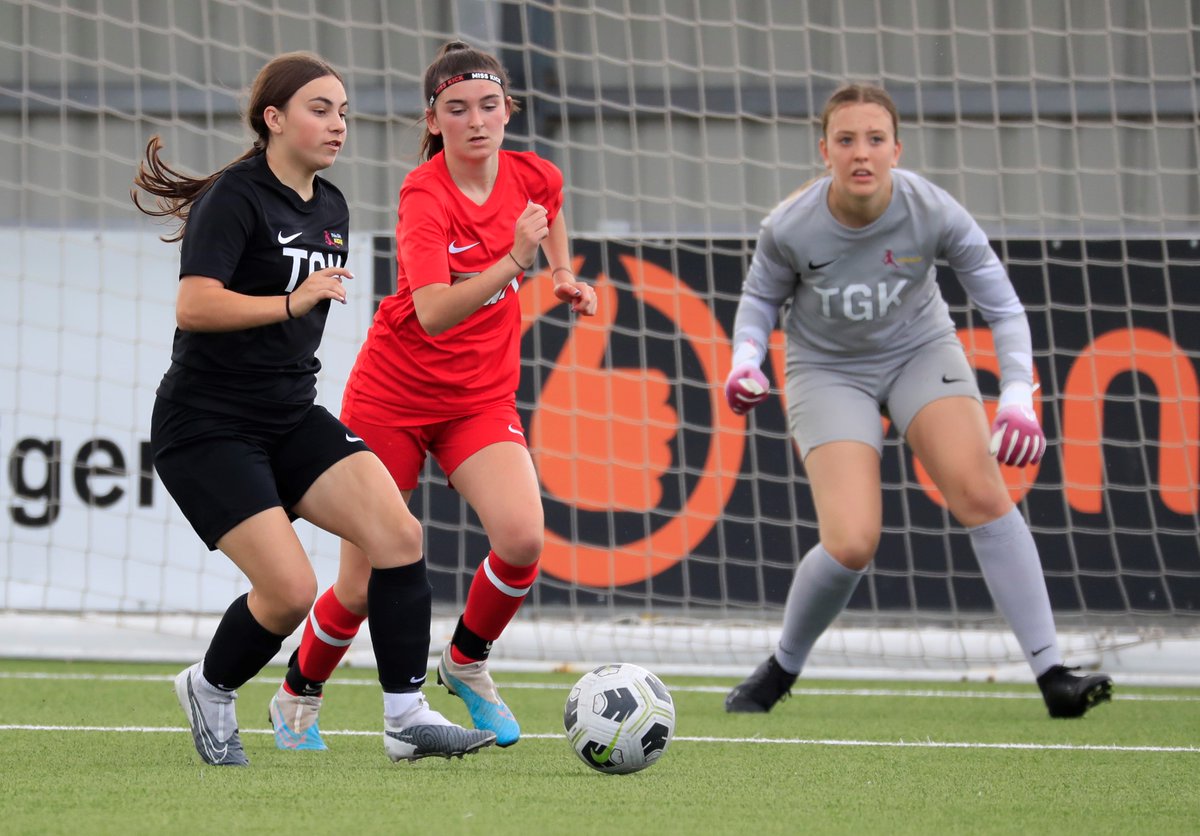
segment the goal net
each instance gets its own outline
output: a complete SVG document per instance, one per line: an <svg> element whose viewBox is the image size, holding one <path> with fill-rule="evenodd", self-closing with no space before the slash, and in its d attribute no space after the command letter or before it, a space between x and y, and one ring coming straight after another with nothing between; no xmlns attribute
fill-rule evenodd
<svg viewBox="0 0 1200 836"><path fill-rule="evenodd" d="M203 548L154 475L148 444L153 393L170 359L178 252L132 206L127 192L149 135L161 134L167 158L192 173L213 172L249 147L240 115L246 85L274 53L310 48L343 70L352 111L349 143L328 175L352 201L352 304L330 314L318 400L333 410L378 298L393 287L395 195L416 161L423 71L443 41L459 36L501 57L523 109L508 124L507 148L537 151L563 168L577 274L595 284L602 303L595 319L571 318L535 271L519 294L526 322L519 403L543 489L547 534L540 579L493 655L498 663L548 666L621 659L660 668L746 672L772 649L795 565L818 538L809 490L786 428L779 334L766 367L775 395L748 420L730 414L721 394L734 311L761 217L797 186L820 173L818 114L827 94L846 79L883 83L901 110L902 163L951 191L988 231L1030 313L1048 453L1040 466L1004 474L1036 537L1068 661L1162 679L1193 676L1200 629L1200 271L1200 171L1196 5L1175 0L1103 0L1091 3L775 0L747 3L714 0L380 3L363 0L211 0L199 4L34 0L0 3L0 334L0 448L7 460L0 486L0 619L11 622L6 654L191 659L204 648L217 617L248 585L226 557ZM995 610L968 542L923 470L891 430L883 454L885 528L877 559L843 615L813 651L810 674L1028 677L1020 651ZM434 652L448 636L488 542L477 520L432 464L412 502L424 525L436 604ZM986 327L947 270L942 284L992 410L997 366ZM298 522L323 587L336 575L337 540ZM370 660L365 634L351 659Z"/></svg>

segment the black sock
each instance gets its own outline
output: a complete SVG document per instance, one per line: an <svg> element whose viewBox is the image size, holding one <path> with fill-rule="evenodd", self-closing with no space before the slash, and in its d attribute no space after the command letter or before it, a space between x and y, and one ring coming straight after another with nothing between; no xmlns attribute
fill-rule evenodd
<svg viewBox="0 0 1200 836"><path fill-rule="evenodd" d="M233 602L223 616L211 641L203 662L203 675L208 682L223 690L233 690L243 685L261 670L278 652L286 636L276 635L258 623L249 609L247 601L249 595L242 595Z"/></svg>
<svg viewBox="0 0 1200 836"><path fill-rule="evenodd" d="M460 616L451 641L452 645L468 658L477 661L486 660L489 656L494 642L485 639L472 631L465 625L464 618Z"/></svg>
<svg viewBox="0 0 1200 836"><path fill-rule="evenodd" d="M427 674L432 608L432 590L427 577L424 558L413 564L385 569L372 569L368 585L368 622L381 685L385 693L404 693L419 690Z"/></svg>
<svg viewBox="0 0 1200 836"><path fill-rule="evenodd" d="M285 676L285 681L291 693L300 696L318 697L322 696L324 682L317 681L309 679L300 672L298 661L298 649L290 656L288 670Z"/></svg>

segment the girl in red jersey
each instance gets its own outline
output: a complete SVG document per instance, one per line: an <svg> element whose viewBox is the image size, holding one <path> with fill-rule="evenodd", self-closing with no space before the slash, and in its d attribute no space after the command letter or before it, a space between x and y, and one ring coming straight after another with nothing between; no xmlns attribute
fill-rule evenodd
<svg viewBox="0 0 1200 836"><path fill-rule="evenodd" d="M438 665L438 681L465 703L477 728L496 732L498 746L512 745L519 739L520 727L499 695L487 669L488 654L533 584L543 543L544 521L539 486L515 403L520 370L519 280L534 264L539 246L550 264L556 296L583 315L595 314L596 293L571 273L566 222L561 212L563 176L556 166L532 153L501 150L505 127L516 107L508 93L507 75L496 58L456 40L444 46L424 74L424 94L427 104L420 165L406 177L400 192L396 233L398 265L397 292L382 302L346 386L341 418L384 462L408 502L429 453L479 517L492 547L476 572L457 628ZM339 662L366 614L369 565L362 550L343 540L338 579L315 604L280 694L314 698ZM315 736L318 701L312 700L306 730Z"/></svg>

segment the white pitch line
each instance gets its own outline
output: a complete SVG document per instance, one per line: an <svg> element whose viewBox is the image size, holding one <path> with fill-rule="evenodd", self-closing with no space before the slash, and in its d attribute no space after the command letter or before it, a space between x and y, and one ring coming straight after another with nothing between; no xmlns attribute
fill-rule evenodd
<svg viewBox="0 0 1200 836"><path fill-rule="evenodd" d="M982 749L989 750L1142 752L1180 754L1200 754L1200 747L1174 746L1021 743L1017 742L999 743L939 741L930 740L894 741L742 737L676 736L671 742L716 743L807 746L941 749ZM0 724L0 731L102 732L107 733L189 733L188 729L180 727L87 726ZM322 736L379 736L379 731L343 730L322 730ZM565 740L564 734L523 734L522 739ZM267 735L273 734L271 729L241 729L242 734Z"/></svg>
<svg viewBox="0 0 1200 836"><path fill-rule="evenodd" d="M834 696L975 699L1020 699L1041 700L1041 696L1031 688L1030 692L991 691L968 691L921 689L844 688L792 688L792 696ZM60 681L135 682L173 682L174 675L149 675L29 672L0 672L0 679ZM1118 692L1113 695L1113 700L1159 702L1200 702L1200 696L1185 694L1127 694ZM497 684L506 689L553 690L567 691L571 686L564 684L528 682L502 682ZM725 694L730 689L726 686L667 685L672 692ZM379 687L377 680L347 678L332 680L331 689L346 686L359 687Z"/></svg>

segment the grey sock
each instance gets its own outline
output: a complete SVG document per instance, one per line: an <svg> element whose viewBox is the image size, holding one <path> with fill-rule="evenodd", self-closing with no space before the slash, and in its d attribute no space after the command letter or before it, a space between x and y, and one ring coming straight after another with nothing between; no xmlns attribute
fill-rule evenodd
<svg viewBox="0 0 1200 836"><path fill-rule="evenodd" d="M841 564L818 543L801 560L792 582L787 599L782 632L775 655L781 667L787 672L797 674L801 671L814 644L845 607L865 571L850 570Z"/></svg>
<svg viewBox="0 0 1200 836"><path fill-rule="evenodd" d="M1026 522L1015 506L1009 513L989 523L968 530L970 539L991 596L1013 631L1035 676L1039 676L1051 667L1062 663L1062 656L1057 644L1055 627L1041 564L1035 542Z"/></svg>

